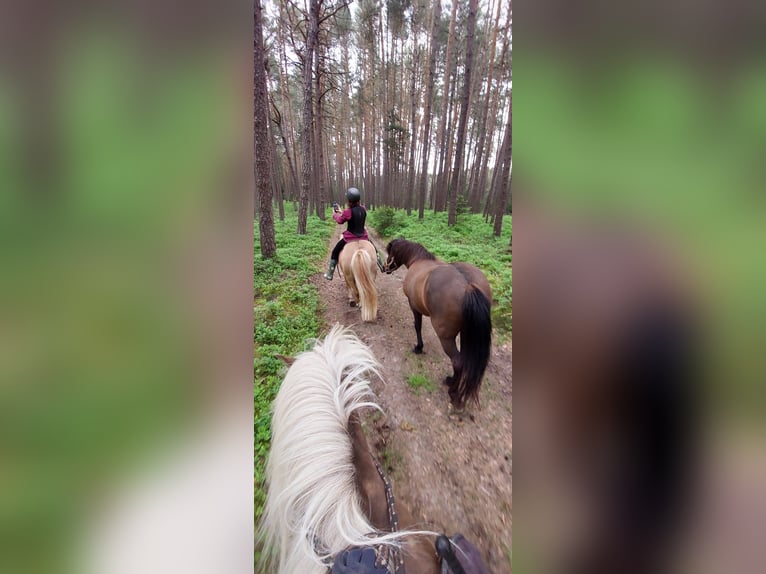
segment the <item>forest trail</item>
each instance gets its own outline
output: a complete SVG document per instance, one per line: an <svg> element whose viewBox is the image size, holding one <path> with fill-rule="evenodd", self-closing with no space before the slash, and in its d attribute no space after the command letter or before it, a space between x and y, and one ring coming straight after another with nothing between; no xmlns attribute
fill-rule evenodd
<svg viewBox="0 0 766 574"><path fill-rule="evenodd" d="M348 306L346 284L338 271L330 283L319 274L313 278L324 306L324 318L329 326L338 322L349 327L370 347L381 364L384 383L376 379L371 382L385 416L372 412L365 416L368 441L392 478L395 496L410 508L423 527L452 535L460 531L478 546L493 574L511 574L512 515L512 344L493 340L491 359L480 390L481 409L470 405L461 415L453 412L442 379L451 372L450 362L440 345L427 316L423 320L424 354L416 355L411 352L416 340L412 315L401 283L407 271L403 266L391 275L377 274L376 283L379 294L379 311L376 323L362 323L359 309ZM414 375L425 376L431 383L431 387L412 388L407 379ZM369 227L371 238L384 257L385 242ZM338 225L329 245L327 256L339 238L341 229Z"/></svg>

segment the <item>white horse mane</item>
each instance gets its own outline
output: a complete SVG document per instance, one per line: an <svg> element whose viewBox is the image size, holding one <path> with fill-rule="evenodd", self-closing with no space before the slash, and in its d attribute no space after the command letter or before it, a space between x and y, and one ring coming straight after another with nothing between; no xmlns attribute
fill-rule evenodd
<svg viewBox="0 0 766 574"><path fill-rule="evenodd" d="M351 439L347 431L350 414L363 407L380 408L375 402L367 377L371 374L379 375L379 364L368 347L349 330L336 324L323 342L317 341L313 349L299 355L285 377L273 405L271 448L266 473L268 492L259 530L264 555L255 572L286 574L324 574L328 568L327 561L348 546L386 543L395 544L412 531L384 534L376 531L364 514L356 488Z"/></svg>

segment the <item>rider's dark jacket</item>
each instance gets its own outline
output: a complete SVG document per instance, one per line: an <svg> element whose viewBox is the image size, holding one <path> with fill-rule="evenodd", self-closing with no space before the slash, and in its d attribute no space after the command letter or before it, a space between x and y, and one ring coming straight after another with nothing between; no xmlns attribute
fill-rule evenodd
<svg viewBox="0 0 766 574"><path fill-rule="evenodd" d="M348 226L342 235L345 242L359 240L368 240L368 235L365 228L366 214L366 210L363 205L358 205L351 208L347 208L341 213L334 213L333 217L338 224L348 222Z"/></svg>

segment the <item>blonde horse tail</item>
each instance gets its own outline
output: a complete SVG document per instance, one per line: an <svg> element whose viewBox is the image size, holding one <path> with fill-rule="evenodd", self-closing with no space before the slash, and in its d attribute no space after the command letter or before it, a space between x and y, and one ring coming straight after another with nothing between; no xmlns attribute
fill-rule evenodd
<svg viewBox="0 0 766 574"><path fill-rule="evenodd" d="M363 249L359 249L353 254L351 264L352 272L357 289L359 293L359 297L363 321L368 322L373 322L377 319L378 301L377 289L374 282L375 274L374 267L376 264L368 252Z"/></svg>

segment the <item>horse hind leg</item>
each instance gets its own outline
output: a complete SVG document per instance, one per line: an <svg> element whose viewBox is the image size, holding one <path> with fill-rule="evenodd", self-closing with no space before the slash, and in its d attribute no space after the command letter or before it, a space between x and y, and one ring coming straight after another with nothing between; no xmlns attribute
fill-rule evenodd
<svg viewBox="0 0 766 574"><path fill-rule="evenodd" d="M355 282L350 270L349 269L348 273L344 273L344 278L346 283L348 296L348 302L351 307L356 307L359 299L359 295L357 291Z"/></svg>
<svg viewBox="0 0 766 574"><path fill-rule="evenodd" d="M416 333L417 341L416 345L413 349L414 354L421 354L423 351L422 326L422 320L423 314L413 309L412 310L414 317L414 326Z"/></svg>
<svg viewBox="0 0 766 574"><path fill-rule="evenodd" d="M453 375L445 377L444 384L449 387L449 394L452 402L457 408L463 405L457 404L456 399L458 388L461 380L462 368L462 359L457 347L455 338L439 338L444 351L449 356L453 369Z"/></svg>

